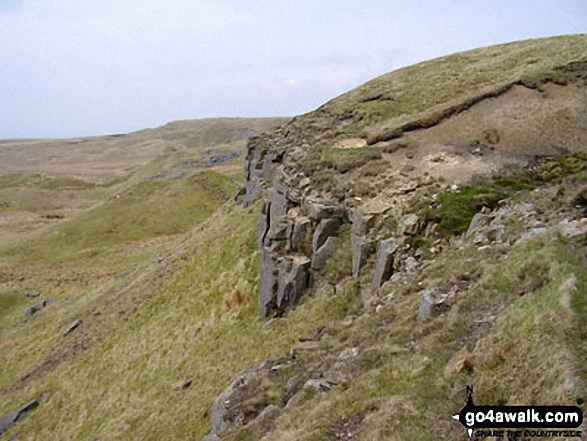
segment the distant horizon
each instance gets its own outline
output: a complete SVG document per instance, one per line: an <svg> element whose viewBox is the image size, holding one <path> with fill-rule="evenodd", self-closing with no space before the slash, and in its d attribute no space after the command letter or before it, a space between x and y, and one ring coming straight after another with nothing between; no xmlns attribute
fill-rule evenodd
<svg viewBox="0 0 587 441"><path fill-rule="evenodd" d="M586 33L587 3L581 0L568 0L559 5L543 0L514 2L480 0L474 4L445 4L439 0L419 1L392 5L380 0L339 2L302 0L293 4L276 4L263 0L243 4L230 0L180 0L171 4L157 0L130 0L123 4L110 0L97 4L81 4L72 0L56 0L49 4L36 0L14 0L0 4L0 67L3 74L0 83L0 139L61 139L123 134L161 126L172 121L215 118L257 118L304 114L376 77L404 67L466 50L523 40Z"/></svg>
<svg viewBox="0 0 587 441"><path fill-rule="evenodd" d="M41 137L19 138L0 138L0 142L5 141L25 141L48 140L61 140L80 139L87 138L108 137L128 135L145 130L154 130L176 122L180 122L229 119L247 119L251 120L268 119L283 119L288 120L293 118L297 115L292 116L267 116L253 117L231 116L206 117L198 118L191 118L169 121L153 126L141 128L127 132L116 132L75 136L57 137Z"/></svg>

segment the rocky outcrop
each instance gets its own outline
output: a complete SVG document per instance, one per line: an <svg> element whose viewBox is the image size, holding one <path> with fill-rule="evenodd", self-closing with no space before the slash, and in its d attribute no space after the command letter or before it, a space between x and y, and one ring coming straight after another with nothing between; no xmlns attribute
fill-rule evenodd
<svg viewBox="0 0 587 441"><path fill-rule="evenodd" d="M218 435L230 429L242 426L257 418L262 417L268 413L284 405L282 397L270 398L273 396L267 392L284 385L289 378L284 372L292 365L287 359L267 360L249 367L242 371L232 378L228 386L214 401L210 413L211 432L203 440L218 440Z"/></svg>
<svg viewBox="0 0 587 441"><path fill-rule="evenodd" d="M403 243L403 238L392 238L381 241L378 248L377 257L372 282L372 288L378 288L384 282L390 278L392 274L394 257L399 248Z"/></svg>
<svg viewBox="0 0 587 441"><path fill-rule="evenodd" d="M70 334L80 326L81 326L82 322L80 319L74 321L64 328L61 333L62 333L63 336L66 336Z"/></svg>
<svg viewBox="0 0 587 441"><path fill-rule="evenodd" d="M35 314L43 309L52 301L48 299L44 299L35 303L33 306L29 307L26 308L25 313L26 316L29 317Z"/></svg>
<svg viewBox="0 0 587 441"><path fill-rule="evenodd" d="M306 290L311 287L314 273L323 269L338 243L336 236L339 228L345 221L345 211L340 204L320 198L310 193L309 180L302 174L288 169L288 159L284 148L273 138L262 136L249 140L245 167L246 185L236 199L245 205L249 205L259 198L262 198L262 211L258 226L258 245L261 252L261 267L259 289L259 307L262 318L280 315L289 307L297 302Z"/></svg>
<svg viewBox="0 0 587 441"><path fill-rule="evenodd" d="M44 392L38 400L33 400L8 413L0 419L0 436L9 429L13 425L27 417L29 413L35 409L49 398L51 392Z"/></svg>

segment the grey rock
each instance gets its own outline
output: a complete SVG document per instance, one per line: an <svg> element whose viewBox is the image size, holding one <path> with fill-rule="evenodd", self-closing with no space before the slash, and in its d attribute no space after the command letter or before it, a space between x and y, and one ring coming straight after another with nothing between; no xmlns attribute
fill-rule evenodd
<svg viewBox="0 0 587 441"><path fill-rule="evenodd" d="M354 277L359 277L361 269L368 257L373 253L374 249L373 242L365 237L353 234L351 237L352 257L352 273Z"/></svg>
<svg viewBox="0 0 587 441"><path fill-rule="evenodd" d="M276 300L276 295L278 283L277 277L279 269L278 270L276 259L272 256L270 251L263 246L261 256L260 280L259 285L259 307L261 317L268 317L276 312L277 307Z"/></svg>
<svg viewBox="0 0 587 441"><path fill-rule="evenodd" d="M404 271L408 274L413 274L416 272L418 264L417 260L413 257L410 256L405 260L404 265Z"/></svg>
<svg viewBox="0 0 587 441"><path fill-rule="evenodd" d="M312 255L311 268L314 270L319 270L323 269L327 261L333 254L340 239L336 237L328 237L325 243Z"/></svg>
<svg viewBox="0 0 587 441"><path fill-rule="evenodd" d="M291 354L294 355L302 351L312 351L320 349L320 342L318 341L306 341L293 345L290 351Z"/></svg>
<svg viewBox="0 0 587 441"><path fill-rule="evenodd" d="M226 153L210 157L206 165L207 167L211 167L222 164L238 157L241 155L241 154L240 150L236 152Z"/></svg>
<svg viewBox="0 0 587 441"><path fill-rule="evenodd" d="M351 347L353 348L348 348L344 350L338 355L338 359L340 360L344 360L355 357L357 356L359 352L359 348L357 347Z"/></svg>
<svg viewBox="0 0 587 441"><path fill-rule="evenodd" d="M368 215L382 216L388 213L392 208L392 207L386 197L380 197L371 200L367 202L361 207L361 211L363 215L370 216Z"/></svg>
<svg viewBox="0 0 587 441"><path fill-rule="evenodd" d="M311 261L308 257L301 255L295 256L287 256L283 259L278 279L277 294L277 307L282 311L288 307L296 303L302 295L304 291L309 285L309 281Z"/></svg>
<svg viewBox="0 0 587 441"><path fill-rule="evenodd" d="M389 279L393 271L392 265L393 263L394 254L403 243L403 238L391 238L380 242L378 249L374 273L372 281L372 286L375 288L379 288L383 282Z"/></svg>
<svg viewBox="0 0 587 441"><path fill-rule="evenodd" d="M316 252L326 241L330 236L335 236L337 231L341 224L340 219L323 219L318 225L313 236L313 251Z"/></svg>
<svg viewBox="0 0 587 441"><path fill-rule="evenodd" d="M311 224L310 218L305 217L300 217L295 219L291 222L288 230L287 239L287 248L290 250L297 251L301 243L306 232L309 228Z"/></svg>
<svg viewBox="0 0 587 441"><path fill-rule="evenodd" d="M305 382L303 389L312 389L318 392L327 392L333 389L336 385L327 380L319 379L312 379Z"/></svg>
<svg viewBox="0 0 587 441"><path fill-rule="evenodd" d="M269 215L268 211L263 213L262 213L259 219L257 228L258 248L260 249L264 246L268 232L269 228Z"/></svg>
<svg viewBox="0 0 587 441"><path fill-rule="evenodd" d="M276 219L271 219L271 225L266 238L267 239L266 244L268 245L274 242L284 242L287 238L288 224L287 219L281 217Z"/></svg>
<svg viewBox="0 0 587 441"><path fill-rule="evenodd" d="M343 208L338 204L327 201L319 201L313 198L308 198L305 202L305 206L307 207L310 218L317 220L321 220L331 218L338 218L342 217Z"/></svg>
<svg viewBox="0 0 587 441"><path fill-rule="evenodd" d="M280 407L274 404L270 404L261 412L257 418L262 421L268 419L274 418L281 409Z"/></svg>
<svg viewBox="0 0 587 441"><path fill-rule="evenodd" d="M79 327L82 323L82 321L78 319L71 323L66 327L62 330L62 335L65 336L69 334Z"/></svg>
<svg viewBox="0 0 587 441"><path fill-rule="evenodd" d="M490 226L491 229L489 233L489 239L490 241L494 241L500 243L504 242L504 241L506 237L506 230L504 225L500 223L495 223L494 224L495 220Z"/></svg>
<svg viewBox="0 0 587 441"><path fill-rule="evenodd" d="M495 217L494 215L481 213L476 213L472 219L470 223L469 227L464 237L469 237L475 233L481 231L485 228L489 226Z"/></svg>
<svg viewBox="0 0 587 441"><path fill-rule="evenodd" d="M212 433L208 434L201 439L201 441L220 441L220 438L216 435Z"/></svg>
<svg viewBox="0 0 587 441"><path fill-rule="evenodd" d="M34 297L38 297L40 294L39 292L35 291L26 291L23 293L25 297L34 298Z"/></svg>
<svg viewBox="0 0 587 441"><path fill-rule="evenodd" d="M188 378L190 379L186 379L177 389L179 393L180 392L189 388L192 384L194 380L193 378Z"/></svg>
<svg viewBox="0 0 587 441"><path fill-rule="evenodd" d="M243 202L245 206L252 204L256 199L258 195L266 191L267 185L273 178L285 155L285 151L276 145L272 145L271 141L268 137L262 136L256 136L249 138L247 144L247 153L245 159L244 171L245 181L245 190L244 195L240 198Z"/></svg>
<svg viewBox="0 0 587 441"><path fill-rule="evenodd" d="M405 215L401 218L398 224L398 231L400 235L417 235L419 228L419 216L413 213Z"/></svg>
<svg viewBox="0 0 587 441"><path fill-rule="evenodd" d="M421 322L425 321L431 314L434 303L433 297L434 291L430 289L425 289L427 290L422 291L420 295L420 303L418 313L418 321Z"/></svg>
<svg viewBox="0 0 587 441"><path fill-rule="evenodd" d="M489 239L486 233L481 232L476 234L472 241L474 245L481 245L489 243Z"/></svg>
<svg viewBox="0 0 587 441"><path fill-rule="evenodd" d="M30 307L26 308L25 313L26 316L31 316L38 312L47 306L51 301L47 299L36 302L32 307Z"/></svg>
<svg viewBox="0 0 587 441"><path fill-rule="evenodd" d="M0 435L7 431L12 425L21 420L25 418L29 412L39 406L39 402L37 400L33 400L13 411L9 413L0 419Z"/></svg>
<svg viewBox="0 0 587 441"><path fill-rule="evenodd" d="M366 235L373 226L375 219L375 215L366 215L357 210L352 210L349 214L349 218L352 223L353 228L353 232L355 235L362 236Z"/></svg>
<svg viewBox="0 0 587 441"><path fill-rule="evenodd" d="M269 233L271 237L277 236L273 230L275 224L276 225L279 218L285 215L289 207L288 205L288 201L285 195L281 193L274 189L272 194L271 203L269 209L269 224L270 231Z"/></svg>
<svg viewBox="0 0 587 441"><path fill-rule="evenodd" d="M548 232L547 228L542 227L540 228L533 228L528 231L521 236L515 243L514 245L517 245L527 240L528 239L537 235L544 234Z"/></svg>
<svg viewBox="0 0 587 441"><path fill-rule="evenodd" d="M346 327L351 326L354 322L356 320L359 318L357 315L349 315L351 316L346 316L340 323L341 326Z"/></svg>
<svg viewBox="0 0 587 441"><path fill-rule="evenodd" d="M211 432L208 436L212 436L224 431L232 427L245 425L250 421L256 418L264 409L251 409L251 407L246 405L251 397L265 392L264 388L265 380L271 374L273 367L279 364L279 361L266 360L266 361L251 366L242 371L232 378L227 388L217 396L213 403L210 414Z"/></svg>
<svg viewBox="0 0 587 441"><path fill-rule="evenodd" d="M560 221L557 227L563 236L568 238L573 237L584 234L587 234L587 218L583 218L578 221L574 220L572 221L566 220Z"/></svg>

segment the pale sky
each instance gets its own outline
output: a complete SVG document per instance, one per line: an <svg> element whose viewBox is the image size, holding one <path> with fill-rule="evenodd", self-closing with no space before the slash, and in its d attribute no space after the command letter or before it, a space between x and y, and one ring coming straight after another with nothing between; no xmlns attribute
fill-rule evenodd
<svg viewBox="0 0 587 441"><path fill-rule="evenodd" d="M0 0L0 138L31 137L66 137L122 133L160 125L173 120L225 116L233 117L290 116L310 111L327 101L373 78L403 66L463 50L522 39L587 32L587 0L427 0L384 1L380 0L307 0L285 1L253 0L103 0L96 2L73 0Z"/></svg>

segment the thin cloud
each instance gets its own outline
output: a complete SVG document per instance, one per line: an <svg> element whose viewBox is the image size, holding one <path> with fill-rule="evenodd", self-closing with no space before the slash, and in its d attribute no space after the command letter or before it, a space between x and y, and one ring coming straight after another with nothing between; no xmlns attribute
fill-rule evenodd
<svg viewBox="0 0 587 441"><path fill-rule="evenodd" d="M82 2L75 0L3 0L0 14L0 137L49 136L71 136L131 131L177 119L228 115L252 116L291 115L308 111L342 93L394 68L455 51L511 40L585 31L586 4L580 0L554 4L545 0L512 2L489 0L447 3L437 0L408 2L308 0L293 2L217 0L182 0L167 2L161 0Z"/></svg>

